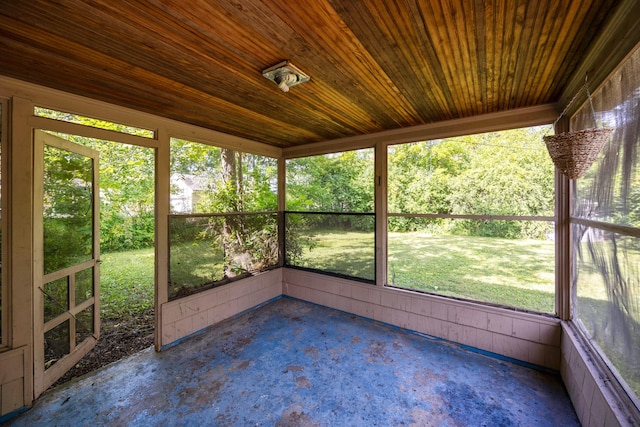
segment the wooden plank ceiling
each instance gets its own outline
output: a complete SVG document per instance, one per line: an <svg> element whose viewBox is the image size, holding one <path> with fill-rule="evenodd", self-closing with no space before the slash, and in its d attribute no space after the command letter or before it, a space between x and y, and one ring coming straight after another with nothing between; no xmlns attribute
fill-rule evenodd
<svg viewBox="0 0 640 427"><path fill-rule="evenodd" d="M1 0L0 5L0 74L282 147L291 146L554 102L612 10L615 0L439 0L315 0L293 1L254 0L74 0ZM283 92L262 76L261 70L287 59L311 76L311 81Z"/></svg>

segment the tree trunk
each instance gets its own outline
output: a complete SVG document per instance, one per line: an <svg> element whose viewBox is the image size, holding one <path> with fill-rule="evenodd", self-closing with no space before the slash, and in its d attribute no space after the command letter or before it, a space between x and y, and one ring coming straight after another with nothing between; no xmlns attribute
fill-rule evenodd
<svg viewBox="0 0 640 427"><path fill-rule="evenodd" d="M224 221L222 229L222 242L225 260L225 266L224 268L226 277L233 277L246 271L251 267L251 257L243 249L244 244L243 239L245 232L242 216L227 216ZM227 189L230 198L229 205L232 211L237 212L241 211L242 207L243 190L242 185L242 161L241 154L231 150L221 149L222 171L222 177Z"/></svg>

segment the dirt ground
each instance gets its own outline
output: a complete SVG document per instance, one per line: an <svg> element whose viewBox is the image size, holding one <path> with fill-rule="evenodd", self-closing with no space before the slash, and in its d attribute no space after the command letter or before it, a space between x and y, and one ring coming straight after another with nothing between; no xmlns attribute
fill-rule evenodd
<svg viewBox="0 0 640 427"><path fill-rule="evenodd" d="M51 387L55 387L72 379L78 377L138 352L153 345L154 322L153 313L151 312L138 317L124 320L102 320L100 338L94 349L90 352Z"/></svg>

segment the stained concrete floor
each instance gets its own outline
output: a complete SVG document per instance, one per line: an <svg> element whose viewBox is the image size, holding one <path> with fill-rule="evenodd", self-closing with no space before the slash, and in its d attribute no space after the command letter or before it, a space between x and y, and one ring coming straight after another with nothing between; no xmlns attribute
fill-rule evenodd
<svg viewBox="0 0 640 427"><path fill-rule="evenodd" d="M195 335L160 353L147 350L48 392L39 399L31 410L10 421L10 426L123 425L138 426L174 425L261 426L578 426L579 422L559 376L539 371L463 349L458 346L294 299L282 298Z"/></svg>

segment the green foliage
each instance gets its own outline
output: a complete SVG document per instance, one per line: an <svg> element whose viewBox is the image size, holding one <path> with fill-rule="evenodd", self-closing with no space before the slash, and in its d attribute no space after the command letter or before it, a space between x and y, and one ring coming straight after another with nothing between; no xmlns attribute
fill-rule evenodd
<svg viewBox="0 0 640 427"><path fill-rule="evenodd" d="M101 248L102 252L117 251L148 247L154 244L154 227L155 153L153 149L84 137L53 133L57 136L96 150L100 153L100 190ZM153 131L69 113L41 108L35 108L36 115L102 129L112 130L126 134L148 137L153 137Z"/></svg>
<svg viewBox="0 0 640 427"><path fill-rule="evenodd" d="M448 200L454 180L467 166L469 159L469 153L466 146L455 140L437 140L439 141L419 142L393 146L389 148L388 185L388 203L390 212L415 213L451 213L450 204Z"/></svg>
<svg viewBox="0 0 640 427"><path fill-rule="evenodd" d="M468 166L454 181L449 199L452 214L531 216L553 215L554 191L554 181L553 166L542 143L543 129L518 129L516 130L485 134L473 137L477 144L470 159ZM544 238L535 227L524 228L521 221L466 221L458 223L462 230L474 235L480 235L513 238L523 237Z"/></svg>
<svg viewBox="0 0 640 427"><path fill-rule="evenodd" d="M93 168L91 159L78 154L52 147L46 146L44 150L44 207L43 218L44 240L44 273L46 274L92 258L93 237Z"/></svg>
<svg viewBox="0 0 640 427"><path fill-rule="evenodd" d="M298 265L306 249L311 250L317 245L312 234L303 232L301 230L309 230L310 224L309 215L299 214L291 214L287 213L285 221L285 265Z"/></svg>
<svg viewBox="0 0 640 427"><path fill-rule="evenodd" d="M277 163L275 159L218 148L173 138L171 149L172 167L172 176L183 179L188 178L199 185L198 198L192 213L214 213L253 212L277 210ZM209 216L206 224L201 224L199 233L191 237L191 242L204 241L211 241L214 246L222 249L224 260L224 274L213 281L218 281L241 274L257 271L276 264L278 256L277 214L238 215ZM171 243L186 242L183 236L175 236L172 232ZM170 286L182 286L179 282Z"/></svg>
<svg viewBox="0 0 640 427"><path fill-rule="evenodd" d="M287 211L334 212L374 212L374 173L373 150L367 149L289 160L287 164ZM370 228L371 218L366 216L337 215L307 215L293 219L298 226L288 225L285 245L287 252L288 262L298 259L302 250L313 247L313 237L298 233L305 229L333 229L366 231Z"/></svg>
<svg viewBox="0 0 640 427"><path fill-rule="evenodd" d="M155 238L154 229L155 154L153 149L71 135L57 134L55 135L81 145L94 149L100 153L100 207L101 229L101 251L106 252L136 249L153 246Z"/></svg>
<svg viewBox="0 0 640 427"><path fill-rule="evenodd" d="M216 213L246 211L262 211L277 210L277 160L273 158L228 150L223 150L217 147L178 139L171 139L171 175L177 177L195 177L202 188L197 202L192 213ZM173 188L171 193L176 194L177 189Z"/></svg>
<svg viewBox="0 0 640 427"><path fill-rule="evenodd" d="M374 173L373 150L367 150L348 151L335 154L308 157L289 160L287 164L287 211L343 212L374 212Z"/></svg>
<svg viewBox="0 0 640 427"><path fill-rule="evenodd" d="M401 213L426 213L476 215L530 216L552 216L554 205L554 170L541 138L547 127L538 127L505 131L393 146L389 150L389 211ZM544 238L548 228L544 222L520 221L459 220L453 228L439 230L460 234L514 238ZM416 221L393 218L389 224L391 231L408 231L415 230ZM429 229L433 230L434 222L429 222Z"/></svg>
<svg viewBox="0 0 640 427"><path fill-rule="evenodd" d="M122 215L112 210L102 215L101 227L104 231L101 236L101 248L103 252L110 252L131 249L139 249L149 247L154 244L154 234L155 222L154 213L147 211L135 216Z"/></svg>

